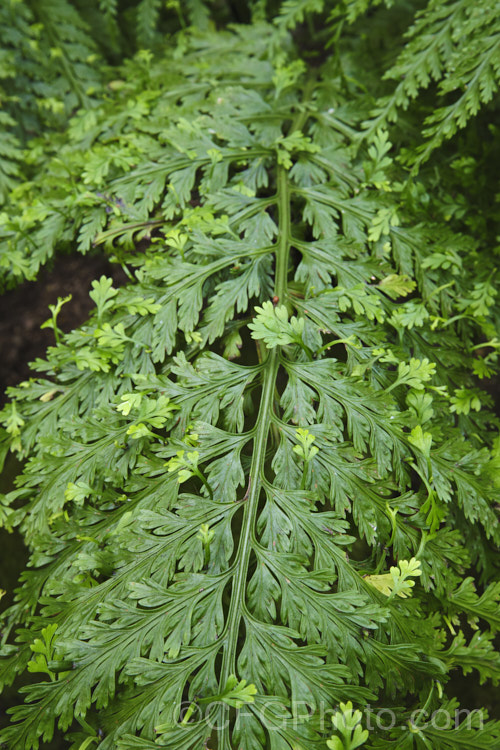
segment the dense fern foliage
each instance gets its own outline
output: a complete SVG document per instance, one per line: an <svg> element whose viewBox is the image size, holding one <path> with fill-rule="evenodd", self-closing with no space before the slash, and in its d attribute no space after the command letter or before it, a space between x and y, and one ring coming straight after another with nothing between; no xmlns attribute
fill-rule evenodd
<svg viewBox="0 0 500 750"><path fill-rule="evenodd" d="M57 252L104 250L125 272L130 282L118 289L104 275L92 283L93 313L86 324L66 335L57 326L63 299L50 310L55 345L33 367L33 378L11 389L3 411L0 456L14 452L24 465L13 490L0 498L0 519L6 528L19 527L33 555L13 604L3 615L0 682L9 685L22 672L34 673L0 738L6 748L48 748L58 726L71 750L151 748L232 750L499 748L500 724L454 698L455 675L497 684L500 666L493 636L500 629L499 498L500 442L491 386L498 364L497 228L493 162L499 147L491 117L499 70L499 16L488 3L385 4L363 0L336 4L313 0L245 4L129 2L9 1L3 6L5 132L2 144L2 280L6 287L31 277Z"/></svg>

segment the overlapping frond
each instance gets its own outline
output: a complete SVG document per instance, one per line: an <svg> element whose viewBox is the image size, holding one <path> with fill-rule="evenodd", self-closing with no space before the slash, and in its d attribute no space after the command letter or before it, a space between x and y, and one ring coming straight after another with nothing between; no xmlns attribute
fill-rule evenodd
<svg viewBox="0 0 500 750"><path fill-rule="evenodd" d="M416 167L425 162L438 147L462 128L487 104L491 102L499 87L500 75L500 28L498 3L485 1L472 4L463 0L451 0L447 2L435 0L418 13L414 24L407 33L407 42L395 63L384 76L396 83L393 92L381 99L366 126L372 133L382 126L395 121L400 110L405 110L426 88L437 84L441 104L434 111L426 113L422 131L425 140L418 148L407 155L407 162Z"/></svg>

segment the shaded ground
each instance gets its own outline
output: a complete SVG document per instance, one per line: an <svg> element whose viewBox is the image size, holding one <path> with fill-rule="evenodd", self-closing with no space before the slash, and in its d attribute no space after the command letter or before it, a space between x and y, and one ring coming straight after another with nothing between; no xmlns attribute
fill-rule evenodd
<svg viewBox="0 0 500 750"><path fill-rule="evenodd" d="M30 376L29 363L38 357L43 357L48 346L55 344L53 333L50 329L40 330L40 325L50 317L49 305L57 302L58 297L64 297L71 294L73 299L63 306L58 318L59 327L67 332L84 322L94 304L88 295L92 280L97 279L102 275L111 276L118 285L124 283L124 275L120 268L111 265L103 255L93 256L60 256L53 269L44 268L35 282L25 282L20 286L0 296L0 399L4 399L3 394L7 386L14 385Z"/></svg>

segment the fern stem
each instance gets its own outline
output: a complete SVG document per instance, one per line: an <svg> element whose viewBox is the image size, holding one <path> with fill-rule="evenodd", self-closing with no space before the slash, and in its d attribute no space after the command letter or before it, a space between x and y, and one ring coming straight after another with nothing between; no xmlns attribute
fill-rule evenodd
<svg viewBox="0 0 500 750"><path fill-rule="evenodd" d="M234 565L236 569L226 626L226 634L220 680L220 684L224 685L231 674L236 674L236 657L240 622L244 611L244 598L252 544L252 540L264 473L267 444L271 421L269 416L273 409L274 392L279 365L279 352L277 348L271 350L266 361L263 387L256 429L254 447L250 472L251 485L245 507L239 544ZM290 207L287 171L280 167L278 173L279 240L276 250L276 264L274 293L282 300L286 294L290 241ZM226 715L222 725L219 747L223 750L230 748L229 729Z"/></svg>
<svg viewBox="0 0 500 750"><path fill-rule="evenodd" d="M307 474L308 462L304 461L303 464L303 469L300 487L301 490L305 490L306 486Z"/></svg>
<svg viewBox="0 0 500 750"><path fill-rule="evenodd" d="M251 551L251 545L264 475L264 469L268 439L272 421L269 416L273 413L273 402L279 365L279 347L271 350L265 363L265 373L259 412L256 427L254 447L249 479L249 490L244 512L240 539L235 561L236 570L226 624L225 639L220 680L220 685L225 685L230 674L236 674L236 659L239 629L245 606L244 597ZM282 166L277 166L277 201L279 227L278 242L276 250L274 295L283 301L286 299L289 257L292 240L290 199L291 193L286 169ZM230 750L231 746L229 734L228 710L226 707L218 747L222 750ZM309 116L305 108L298 112L290 128L290 133L301 128ZM310 78L304 89L304 100L308 99L316 79Z"/></svg>
<svg viewBox="0 0 500 750"><path fill-rule="evenodd" d="M209 494L210 500L213 501L213 491L209 483L201 471L197 470L194 470L194 474L198 477L206 488Z"/></svg>

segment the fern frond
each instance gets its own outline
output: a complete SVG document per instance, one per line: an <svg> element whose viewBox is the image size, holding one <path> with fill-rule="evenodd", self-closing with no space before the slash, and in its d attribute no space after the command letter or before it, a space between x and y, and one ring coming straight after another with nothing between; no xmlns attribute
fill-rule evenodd
<svg viewBox="0 0 500 750"><path fill-rule="evenodd" d="M161 4L160 0L141 0L137 7L137 37L139 46L143 48L148 48L152 46L155 31L157 26Z"/></svg>
<svg viewBox="0 0 500 750"><path fill-rule="evenodd" d="M443 103L435 112L427 116L424 122L423 134L427 141L416 150L416 155L409 158L409 162L416 167L428 159L431 153L460 129L486 104L490 102L498 88L500 75L500 30L498 8L489 2L479 2L473 6L463 0L453 0L444 3L431 1L426 8L418 13L416 21L407 33L408 41L396 62L385 74L385 78L398 82L392 94L381 99L371 119L365 123L368 134L372 134L383 125L396 120L400 109L407 109L412 101L433 82L437 82ZM448 104L451 94L455 100Z"/></svg>
<svg viewBox="0 0 500 750"><path fill-rule="evenodd" d="M495 422L486 393L468 395L476 342L492 330L498 312L493 269L485 266L482 248L437 222L422 226L400 180L385 135L359 160L351 147L356 121L331 117L327 101L346 107L348 97L328 63L306 76L289 37L277 53L285 29L258 22L224 31L184 31L158 61L145 49L121 67L113 92L94 108L78 113L39 161L39 173L12 197L19 210L4 218L4 279L35 275L40 263L67 243L104 246L125 269L130 282L118 289L104 276L92 284L93 311L86 324L68 334L59 333L53 309L54 346L33 365L37 376L9 391L10 400L0 413L2 444L25 462L14 489L2 499L0 520L19 527L34 554L14 603L3 615L2 682L27 669L42 676L22 689L27 701L12 711L12 723L0 731L0 743L30 750L80 722L72 740L77 747L198 749L204 745L251 750L339 747L339 735L378 747L418 744L440 750L469 744L492 749L500 738L498 722L458 724L442 731L414 721L416 709L454 711L457 704L442 694L460 657L466 670L497 680L499 663L491 642L446 640L460 616L481 628L498 626L498 586L485 559L486 539L498 545ZM398 724L394 729L342 730L357 714L352 705L388 707ZM491 584L478 596L473 576L463 577L475 566L485 568ZM283 6L293 25L308 3Z"/></svg>

